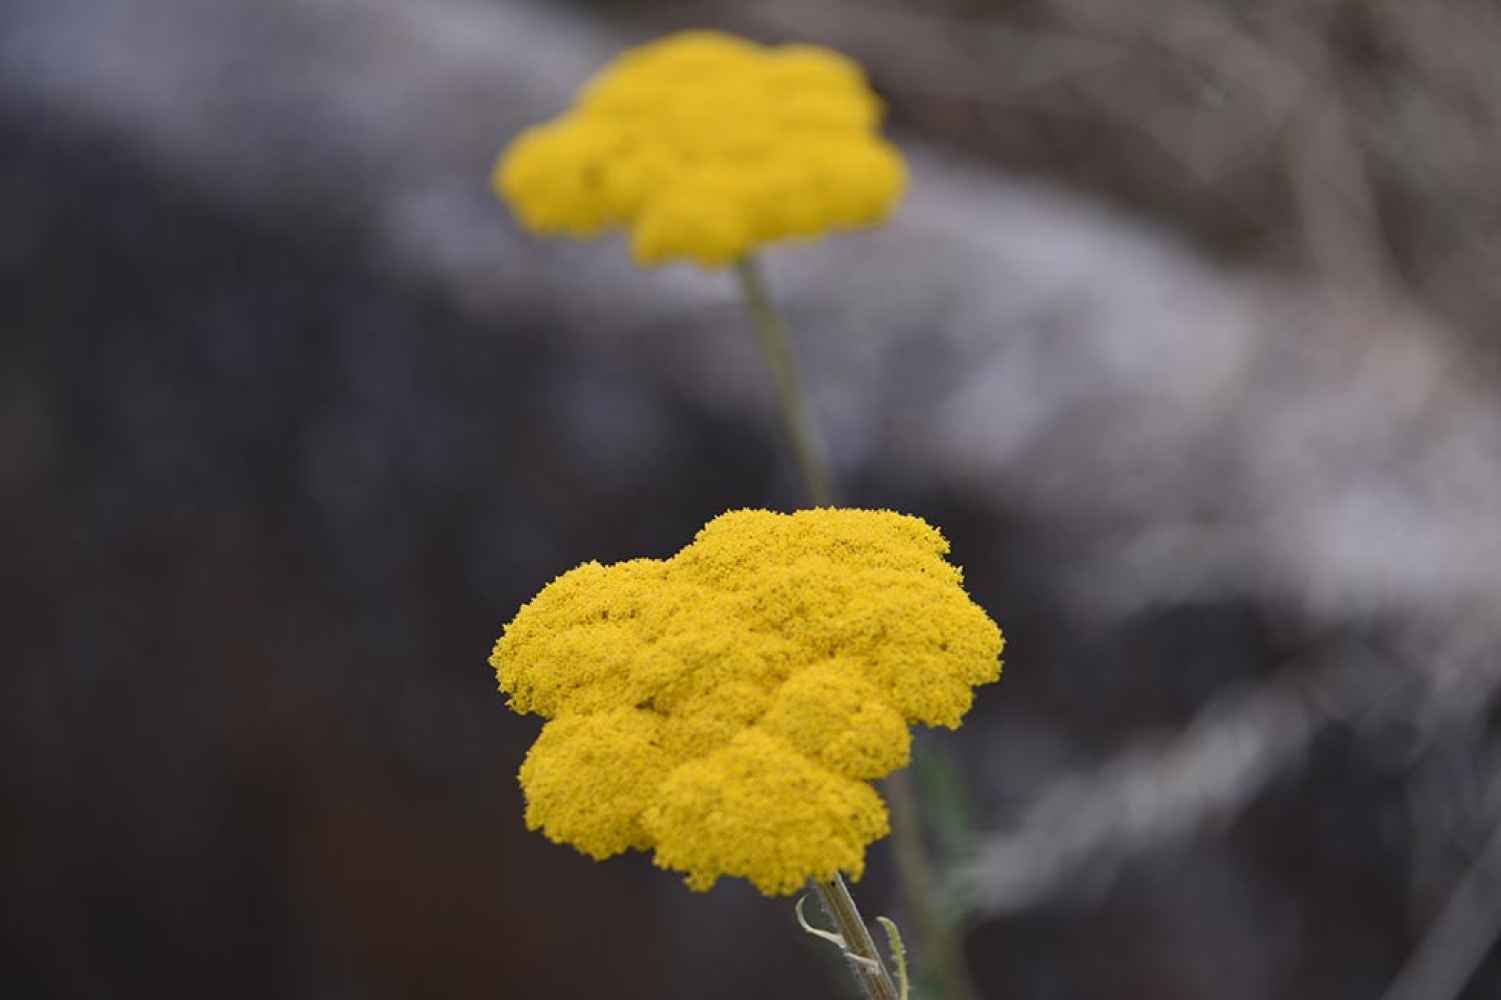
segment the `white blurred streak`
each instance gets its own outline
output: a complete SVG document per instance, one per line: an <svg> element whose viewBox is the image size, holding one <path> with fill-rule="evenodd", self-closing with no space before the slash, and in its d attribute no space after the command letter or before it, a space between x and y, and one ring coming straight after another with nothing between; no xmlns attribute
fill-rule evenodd
<svg viewBox="0 0 1501 1000"><path fill-rule="evenodd" d="M1501 686L1501 672L1491 660L1466 657L1463 665L1449 668L1444 683L1424 683L1395 665L1366 658L1341 660L1307 671L1291 671L1292 679L1215 698L1184 733L1164 745L1133 744L1099 768L1057 778L1007 829L985 838L973 861L954 871L946 890L985 913L1017 912L1088 883L1108 882L1120 866L1136 855L1197 833L1206 826L1227 825L1276 776L1294 769L1315 737L1329 724L1340 723L1377 740L1382 726L1401 720L1417 727L1419 748L1474 724Z"/></svg>
<svg viewBox="0 0 1501 1000"><path fill-rule="evenodd" d="M1079 773L1057 780L1010 830L987 838L974 862L955 871L948 890L986 913L1022 910L1076 884L1081 876L1100 879L1133 853L1196 829L1202 823L1238 810L1272 775L1300 756L1316 727L1307 699L1295 691L1268 688L1214 704L1174 745L1163 749L1132 748L1093 773Z"/></svg>
<svg viewBox="0 0 1501 1000"><path fill-rule="evenodd" d="M1455 889L1448 903L1391 987L1384 995L1383 1000L1450 1000L1459 995L1501 932L1501 824L1498 824L1464 880Z"/></svg>

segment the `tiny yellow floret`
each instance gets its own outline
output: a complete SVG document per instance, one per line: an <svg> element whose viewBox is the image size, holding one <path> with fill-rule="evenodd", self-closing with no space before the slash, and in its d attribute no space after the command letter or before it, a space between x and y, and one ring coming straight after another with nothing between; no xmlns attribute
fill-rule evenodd
<svg viewBox="0 0 1501 1000"><path fill-rule="evenodd" d="M810 879L863 873L865 847L889 832L886 808L870 783L909 763L910 723L957 727L971 703L973 687L998 679L1003 639L995 623L967 597L943 536L920 519L887 511L817 509L785 514L746 509L717 516L671 559L583 564L551 582L507 624L490 658L511 708L549 719L520 769L528 827L600 859L631 849L653 850L657 865L685 872L689 887L706 890L721 876L747 877L763 894L791 894Z"/></svg>
<svg viewBox="0 0 1501 1000"><path fill-rule="evenodd" d="M519 133L498 159L491 183L531 230L588 238L613 227L629 230L634 259L645 265L687 259L709 268L724 267L769 242L874 224L885 218L906 187L906 169L900 154L877 134L883 109L857 64L832 50L806 45L767 47L713 31L688 31L630 50L606 67L584 88L567 114Z"/></svg>

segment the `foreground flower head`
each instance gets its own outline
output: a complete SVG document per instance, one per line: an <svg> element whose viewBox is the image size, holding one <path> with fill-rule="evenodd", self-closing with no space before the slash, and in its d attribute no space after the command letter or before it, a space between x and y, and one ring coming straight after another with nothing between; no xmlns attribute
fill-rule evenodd
<svg viewBox="0 0 1501 1000"><path fill-rule="evenodd" d="M512 709L549 718L520 770L528 827L600 859L631 849L653 850L656 865L686 872L689 887L706 890L722 875L746 877L764 894L791 894L811 878L830 879L839 870L860 877L867 845L889 832L886 808L869 782L907 765L911 723L957 727L972 701L972 687L998 679L1003 641L997 626L963 591L960 571L942 558L949 546L938 531L917 518L886 511L817 509L787 515L752 509L722 514L704 527L692 543L667 560L639 559L608 566L587 562L552 581L508 623L490 658Z"/></svg>
<svg viewBox="0 0 1501 1000"><path fill-rule="evenodd" d="M726 266L767 242L871 224L883 220L904 189L907 175L900 155L876 133L883 110L856 63L828 49L802 45L767 47L717 32L693 31L673 35L623 54L587 84L568 114L518 135L499 160L493 178L495 189L531 229L587 237L613 227L629 228L634 258L645 265L686 258L709 267Z"/></svg>

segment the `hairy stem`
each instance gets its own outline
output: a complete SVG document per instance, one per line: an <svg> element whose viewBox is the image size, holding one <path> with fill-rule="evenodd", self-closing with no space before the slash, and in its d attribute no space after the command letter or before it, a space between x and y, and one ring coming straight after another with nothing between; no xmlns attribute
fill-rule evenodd
<svg viewBox="0 0 1501 1000"><path fill-rule="evenodd" d="M812 884L825 911L843 939L848 956L853 956L850 967L867 1000L898 1000L899 993L883 962L871 936L842 877L837 872L831 881L813 880Z"/></svg>

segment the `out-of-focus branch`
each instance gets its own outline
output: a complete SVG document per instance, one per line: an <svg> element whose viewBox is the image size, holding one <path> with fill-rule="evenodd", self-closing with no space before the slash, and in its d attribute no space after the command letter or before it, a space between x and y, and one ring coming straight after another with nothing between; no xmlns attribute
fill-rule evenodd
<svg viewBox="0 0 1501 1000"><path fill-rule="evenodd" d="M1497 824L1489 840L1412 957L1384 996L1384 1000L1449 1000L1459 994L1501 931L1501 837L1501 823Z"/></svg>

